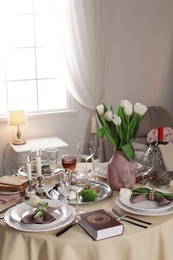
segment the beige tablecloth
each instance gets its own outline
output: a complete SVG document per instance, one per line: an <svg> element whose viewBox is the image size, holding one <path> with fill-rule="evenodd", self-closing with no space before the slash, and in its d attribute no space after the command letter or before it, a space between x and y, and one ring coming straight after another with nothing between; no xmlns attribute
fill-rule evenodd
<svg viewBox="0 0 173 260"><path fill-rule="evenodd" d="M79 226L77 225L61 236L57 238L55 235L59 229L48 232L34 233L18 231L6 225L4 220L0 220L0 260L15 260L19 259L26 260L65 260L69 259L78 260L83 260L96 259L103 260L107 259L112 260L144 260L148 259L157 260L173 260L173 214L168 215L151 217L145 216L137 216L142 219L147 220L153 223L149 228L144 229L122 221L124 225L124 233L120 236L98 241L93 241L91 237ZM97 209L104 209L110 212L113 207L118 208L115 203L115 199L118 194L118 191L113 191L111 197L99 202L88 205L80 205L80 208L86 211L91 211ZM173 183L169 190L173 193ZM0 210L4 207L0 204Z"/></svg>

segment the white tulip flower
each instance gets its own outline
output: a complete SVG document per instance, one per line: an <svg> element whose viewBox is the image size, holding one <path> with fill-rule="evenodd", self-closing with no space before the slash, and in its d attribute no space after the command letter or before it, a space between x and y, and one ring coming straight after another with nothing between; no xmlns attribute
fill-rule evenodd
<svg viewBox="0 0 173 260"><path fill-rule="evenodd" d="M140 103L136 103L134 106L134 112L139 115L142 116L145 114L148 108L144 105L143 105Z"/></svg>
<svg viewBox="0 0 173 260"><path fill-rule="evenodd" d="M113 114L111 110L107 110L105 114L105 119L108 121L112 121L113 115Z"/></svg>
<svg viewBox="0 0 173 260"><path fill-rule="evenodd" d="M36 195L32 196L31 196L29 201L27 201L27 205L28 203L29 205L35 207L33 206L37 206L41 201L40 197L39 197Z"/></svg>
<svg viewBox="0 0 173 260"><path fill-rule="evenodd" d="M121 118L119 116L115 115L114 115L112 120L114 124L118 126L119 125L121 125Z"/></svg>
<svg viewBox="0 0 173 260"><path fill-rule="evenodd" d="M131 103L129 104L125 104L123 108L124 110L125 115L130 116L131 115L133 111L132 104Z"/></svg>
<svg viewBox="0 0 173 260"><path fill-rule="evenodd" d="M121 188L120 191L120 195L123 196L131 197L132 193L132 191L130 189L126 188Z"/></svg>
<svg viewBox="0 0 173 260"><path fill-rule="evenodd" d="M132 105L130 104L132 103L127 100L121 100L120 105L122 107L124 107L126 105Z"/></svg>
<svg viewBox="0 0 173 260"><path fill-rule="evenodd" d="M98 113L100 116L104 115L104 106L105 105L101 104L96 107L96 108L98 112Z"/></svg>

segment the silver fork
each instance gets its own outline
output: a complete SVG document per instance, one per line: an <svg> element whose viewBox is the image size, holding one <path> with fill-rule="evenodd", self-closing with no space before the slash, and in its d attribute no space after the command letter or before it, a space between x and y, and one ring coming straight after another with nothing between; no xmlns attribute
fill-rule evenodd
<svg viewBox="0 0 173 260"><path fill-rule="evenodd" d="M119 218L120 219L128 218L142 223L149 225L153 224L150 222L145 221L134 217L128 215L122 214L117 210L116 209L112 209L112 210Z"/></svg>

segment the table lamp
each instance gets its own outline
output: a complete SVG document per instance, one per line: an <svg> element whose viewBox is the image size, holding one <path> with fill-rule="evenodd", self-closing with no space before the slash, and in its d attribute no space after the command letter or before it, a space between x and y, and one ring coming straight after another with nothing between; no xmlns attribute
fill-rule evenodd
<svg viewBox="0 0 173 260"><path fill-rule="evenodd" d="M27 120L26 115L24 110L19 110L15 111L9 111L9 124L12 125L16 125L17 127L17 139L11 143L15 144L13 145L21 145L26 143L26 141L21 139L20 125L23 125L27 123Z"/></svg>

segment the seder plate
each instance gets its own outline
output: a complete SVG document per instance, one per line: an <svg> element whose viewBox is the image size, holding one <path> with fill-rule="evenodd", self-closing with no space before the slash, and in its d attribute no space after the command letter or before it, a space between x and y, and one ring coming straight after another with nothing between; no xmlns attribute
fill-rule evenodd
<svg viewBox="0 0 173 260"><path fill-rule="evenodd" d="M96 200L91 202L83 202L81 197L80 196L79 204L90 204L103 200L107 198L112 194L112 190L109 185L100 181L89 180L88 183L91 187L99 186L100 188L100 192L99 190L98 196ZM57 187L56 189L56 184L52 184L47 188L45 192L46 196L50 199L56 199L64 201L64 198L60 193L58 189ZM73 205L77 204L76 203L76 199L72 200L68 200L68 204Z"/></svg>
<svg viewBox="0 0 173 260"><path fill-rule="evenodd" d="M25 166L22 166L22 167L18 169L18 171L17 175L26 177L27 175L27 171ZM55 173L51 173L50 171L50 173L46 173L42 174L42 177L45 178L54 176L59 174L59 173L61 169L57 168L55 171ZM33 172L31 173L32 179L36 179L38 176L37 172Z"/></svg>

